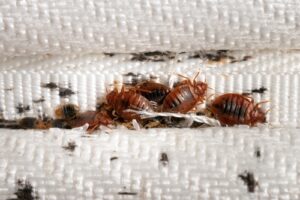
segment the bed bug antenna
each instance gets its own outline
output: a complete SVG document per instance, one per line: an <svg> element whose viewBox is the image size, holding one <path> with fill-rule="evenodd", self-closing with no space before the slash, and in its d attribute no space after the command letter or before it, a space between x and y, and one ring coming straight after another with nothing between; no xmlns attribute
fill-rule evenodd
<svg viewBox="0 0 300 200"><path fill-rule="evenodd" d="M188 77L181 74L177 74L178 76L185 79L190 80Z"/></svg>
<svg viewBox="0 0 300 200"><path fill-rule="evenodd" d="M196 83L196 80L200 73L200 71L199 69L195 76L193 80L193 83ZM205 80L205 82L206 82L206 81Z"/></svg>

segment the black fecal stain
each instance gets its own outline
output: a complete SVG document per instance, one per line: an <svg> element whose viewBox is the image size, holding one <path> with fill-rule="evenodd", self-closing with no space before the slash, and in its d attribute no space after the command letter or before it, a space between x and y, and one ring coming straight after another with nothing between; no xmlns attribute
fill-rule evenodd
<svg viewBox="0 0 300 200"><path fill-rule="evenodd" d="M59 88L59 96L61 97L65 97L70 96L76 93L71 90L72 89L66 88Z"/></svg>
<svg viewBox="0 0 300 200"><path fill-rule="evenodd" d="M200 55L202 54L197 53L188 57L190 58L188 59L193 59L202 58L205 56Z"/></svg>
<svg viewBox="0 0 300 200"><path fill-rule="evenodd" d="M249 92L245 92L241 94L247 96L254 94L255 93L260 94L264 94L268 89L263 86L262 87L254 89L253 89Z"/></svg>
<svg viewBox="0 0 300 200"><path fill-rule="evenodd" d="M111 157L110 160L111 161L118 159L118 157L114 156L115 157Z"/></svg>
<svg viewBox="0 0 300 200"><path fill-rule="evenodd" d="M28 105L25 106L20 103L16 106L16 108L18 113L20 114L30 110L30 106Z"/></svg>
<svg viewBox="0 0 300 200"><path fill-rule="evenodd" d="M41 103L45 101L46 100L42 97L39 99L33 100L33 103Z"/></svg>
<svg viewBox="0 0 300 200"><path fill-rule="evenodd" d="M152 52L147 52L137 53L133 53L132 56L131 60L134 61L146 61L157 62L161 62L170 60L174 59L176 54L173 52L167 51L163 52L159 51L154 51Z"/></svg>
<svg viewBox="0 0 300 200"><path fill-rule="evenodd" d="M115 54L116 53L102 53L106 56L113 57Z"/></svg>
<svg viewBox="0 0 300 200"><path fill-rule="evenodd" d="M63 149L68 150L66 151L74 152L74 151L77 146L75 142L73 141L71 142L67 142L69 143L65 146L63 146Z"/></svg>
<svg viewBox="0 0 300 200"><path fill-rule="evenodd" d="M252 193L255 192L255 188L258 186L258 182L256 181L254 176L252 172L245 171L244 173L238 175L239 178L243 181L246 186L247 184L248 190L248 192Z"/></svg>
<svg viewBox="0 0 300 200"><path fill-rule="evenodd" d="M208 52L202 51L197 51L192 54L194 55L190 55L189 58L199 58L203 59L205 58L212 61L217 61L221 60L221 57L224 57L226 54L227 56L228 50L219 50L217 51L212 51Z"/></svg>
<svg viewBox="0 0 300 200"><path fill-rule="evenodd" d="M38 200L39 198L37 192L35 192L33 187L29 181L25 181L19 180L17 182L17 189L14 195L16 195L16 198L11 198L6 200Z"/></svg>
<svg viewBox="0 0 300 200"><path fill-rule="evenodd" d="M261 94L266 93L264 92L268 90L268 89L264 87L263 87L256 89L252 89L251 92L253 93L257 93Z"/></svg>
<svg viewBox="0 0 300 200"><path fill-rule="evenodd" d="M255 153L255 157L260 158L261 157L261 153L260 148L256 148L254 155Z"/></svg>
<svg viewBox="0 0 300 200"><path fill-rule="evenodd" d="M160 157L160 161L163 166L165 166L169 163L169 159L167 154L163 152L164 153L161 153Z"/></svg>
<svg viewBox="0 0 300 200"><path fill-rule="evenodd" d="M59 87L58 86L56 83L50 82L51 83L43 84L42 87L51 89L55 89Z"/></svg>
<svg viewBox="0 0 300 200"><path fill-rule="evenodd" d="M143 75L139 73L136 74L132 72L128 72L128 73L122 75L125 76L130 76L137 77L135 76L139 76Z"/></svg>
<svg viewBox="0 0 300 200"><path fill-rule="evenodd" d="M242 61L246 61L253 58L252 56L244 56L242 60Z"/></svg>
<svg viewBox="0 0 300 200"><path fill-rule="evenodd" d="M253 56L245 56L241 59L236 59L234 58L230 63L242 62L247 61L253 58L251 57Z"/></svg>
<svg viewBox="0 0 300 200"><path fill-rule="evenodd" d="M215 62L219 62L223 60L223 59L227 59L231 61L231 62L236 59L234 57L229 55L230 51L228 50L219 50L217 51L199 51L195 52L191 55L189 57L190 59L194 59L198 58L203 59L207 59L209 61Z"/></svg>
<svg viewBox="0 0 300 200"><path fill-rule="evenodd" d="M15 88L6 88L3 90L7 91L11 91Z"/></svg>
<svg viewBox="0 0 300 200"><path fill-rule="evenodd" d="M118 195L130 195L134 196L138 194L135 192L118 192Z"/></svg>
<svg viewBox="0 0 300 200"><path fill-rule="evenodd" d="M217 62L220 61L221 61L221 59L225 56L222 56L218 54L205 54L205 56L208 60Z"/></svg>

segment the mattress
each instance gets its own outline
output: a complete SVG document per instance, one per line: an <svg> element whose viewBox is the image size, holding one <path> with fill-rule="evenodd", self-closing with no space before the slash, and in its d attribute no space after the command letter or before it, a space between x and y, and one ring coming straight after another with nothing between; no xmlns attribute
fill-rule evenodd
<svg viewBox="0 0 300 200"><path fill-rule="evenodd" d="M206 82L209 87L207 98L227 93L248 93L256 102L269 101L261 105L267 112L267 123L251 127L245 126L223 127L212 122L211 127L185 128L155 128L130 130L124 126L113 128L103 126L91 135L86 132L86 126L69 130L54 128L47 130L24 130L0 129L0 199L181 199L299 199L299 126L300 122L299 85L300 62L299 43L299 3L295 1L272 0L267 2L256 0L246 2L237 0L221 1L210 0L174 1L147 1L143 0L127 1L56 1L42 2L33 0L17 1L3 0L0 9L0 108L1 120L11 121L29 117L47 116L54 117L54 109L62 103L72 103L78 105L81 111L95 110L98 102L105 101L105 97L115 84L129 83L145 79L151 79L169 85L181 79L178 74L192 78L200 71L198 79Z"/></svg>

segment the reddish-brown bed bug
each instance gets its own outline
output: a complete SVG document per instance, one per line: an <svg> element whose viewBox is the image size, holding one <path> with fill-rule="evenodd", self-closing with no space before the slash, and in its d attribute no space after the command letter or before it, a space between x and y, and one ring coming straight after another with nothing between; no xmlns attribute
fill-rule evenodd
<svg viewBox="0 0 300 200"><path fill-rule="evenodd" d="M152 107L150 101L148 100L144 97L133 90L125 91L124 85L119 93L117 89L115 89L109 93L106 97L108 105L110 105L118 115L126 121L130 121L133 119L140 119L139 115L136 113L126 111L127 109L138 110L143 110L152 111Z"/></svg>
<svg viewBox="0 0 300 200"><path fill-rule="evenodd" d="M201 81L196 81L196 79L199 74L198 72L197 74L192 81L189 79L185 77L188 80L185 80L177 84L175 88L171 90L171 91L165 98L163 102L162 111L165 112L171 112L186 113L193 109L196 105L203 102L205 98L206 92L208 87L206 83Z"/></svg>
<svg viewBox="0 0 300 200"><path fill-rule="evenodd" d="M134 90L139 93L150 101L152 101L158 104L162 104L163 101L166 96L170 91L170 89L168 86L152 81L144 81L136 86Z"/></svg>
<svg viewBox="0 0 300 200"><path fill-rule="evenodd" d="M58 119L64 119L68 120L76 118L77 114L78 116L79 111L79 107L77 105L73 104L62 104L64 105L59 105L55 110L55 117Z"/></svg>
<svg viewBox="0 0 300 200"><path fill-rule="evenodd" d="M259 123L266 123L266 113L258 106L261 104L267 102L254 103L254 100L252 98L235 93L227 93L216 97L208 108L212 113L221 123L223 125L231 126L239 124L243 124L251 126L257 125L255 124Z"/></svg>
<svg viewBox="0 0 300 200"><path fill-rule="evenodd" d="M26 117L24 118L23 118L18 122L21 128L26 129L48 129L52 127L52 120L49 118L38 118L30 117Z"/></svg>

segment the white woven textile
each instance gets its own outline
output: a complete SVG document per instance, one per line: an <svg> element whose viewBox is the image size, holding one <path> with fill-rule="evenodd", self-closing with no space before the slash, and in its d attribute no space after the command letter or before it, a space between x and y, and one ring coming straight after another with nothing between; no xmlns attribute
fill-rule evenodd
<svg viewBox="0 0 300 200"><path fill-rule="evenodd" d="M66 199L86 200L99 199L173 199L178 200L209 199L260 199L264 200L275 199L300 199L299 181L300 151L299 147L300 143L299 130L293 129L283 129L211 128L197 130L181 129L155 129L137 132L136 131L116 130L101 133L90 138L82 137L83 131L62 131L54 129L46 132L36 131L1 131L0 138L0 143L3 148L0 149L0 190L0 199L12 198L15 191L15 183L17 179L27 179L33 186L41 199L61 200ZM254 193L249 193L246 186L238 176L246 170L252 172L259 185ZM68 142L75 142L77 146L73 152L63 149ZM161 153L166 153L169 160L165 165L160 161ZM135 195L121 195L120 192L130 192ZM261 153L261 157L255 157L258 148Z"/></svg>
<svg viewBox="0 0 300 200"><path fill-rule="evenodd" d="M57 129L46 131L26 131L0 130L0 191L1 199L12 198L17 188L16 184L19 179L29 181L41 199L61 200L66 199L215 199L299 199L299 187L298 168L300 160L299 153L299 92L300 53L296 51L237 51L230 54L238 59L246 55L252 56L250 60L234 63L223 64L211 63L198 59L191 59L182 55L173 60L162 62L148 62L130 61L132 55L116 55L111 57L103 55L38 56L8 59L4 59L1 64L3 67L0 73L0 102L2 114L5 119L18 119L25 116L36 116L44 113L53 116L53 109L62 102L70 102L78 104L83 111L94 109L97 99L104 96L115 80L120 83L132 80L133 77L123 76L129 72L140 73L145 77L156 76L158 81L168 83L169 78L179 73L192 77L200 69L200 80L206 80L211 89L208 93L217 95L226 92L246 92L262 87L268 88L263 94L252 94L255 101L270 100L268 104L263 105L264 109L272 108L268 115L268 123L258 128L237 127L233 128L175 129L155 129L136 131L129 131L125 129L107 130L99 131L90 138L83 137L84 131L64 131ZM247 187L239 177L245 171L252 172L259 185L253 193L249 193ZM59 95L59 88L49 89L42 86L50 82L55 83L58 87L70 89L74 94L63 97ZM167 153L169 162L165 165L160 161L161 153ZM77 146L73 152L64 148L70 142L74 142ZM31 108L18 114L19 105ZM261 154L258 158L257 151Z"/></svg>
<svg viewBox="0 0 300 200"><path fill-rule="evenodd" d="M273 199L292 200L300 198L299 176L300 114L300 52L296 50L300 48L300 2L296 0L191 0L187 1L171 0L152 1L142 0L53 0L49 1L27 0L0 0L0 119L14 120L26 117L44 115L53 116L54 108L65 101L79 105L82 111L95 109L96 102L103 99L115 80L119 83L130 81L135 78L124 74L133 73L145 78L156 77L156 81L168 84L178 78L177 73L192 77L200 70L199 80L205 80L210 87L208 96L231 92L246 93L263 87L267 89L263 94L253 93L252 97L258 102L265 100L270 102L262 105L264 109L271 109L267 117L268 123L254 128L240 126L231 128L219 127L191 129L154 129L131 131L121 127L114 129L105 128L89 137L81 130L65 130L53 129L45 131L0 129L0 200L15 199L22 190L20 182L25 179L35 190L31 195L44 200L117 199L190 200L199 199ZM197 50L230 49L229 57L219 62L214 62L192 56ZM133 60L133 53L158 50L175 52L172 58L166 56L158 62ZM251 192L251 181L247 184L238 176L245 175L245 171L253 175L255 192ZM45 86L52 82L52 89ZM186 51L192 53L178 53Z"/></svg>
<svg viewBox="0 0 300 200"><path fill-rule="evenodd" d="M48 54L58 54L74 52L130 52L159 50L166 51L190 51L202 49L265 49L276 48L283 49L300 48L300 28L299 24L300 10L300 2L296 0L196 0L183 1L179 0L164 0L158 1L136 0L107 0L103 1L89 0L53 0L49 1L27 0L0 0L0 54L9 55Z"/></svg>

